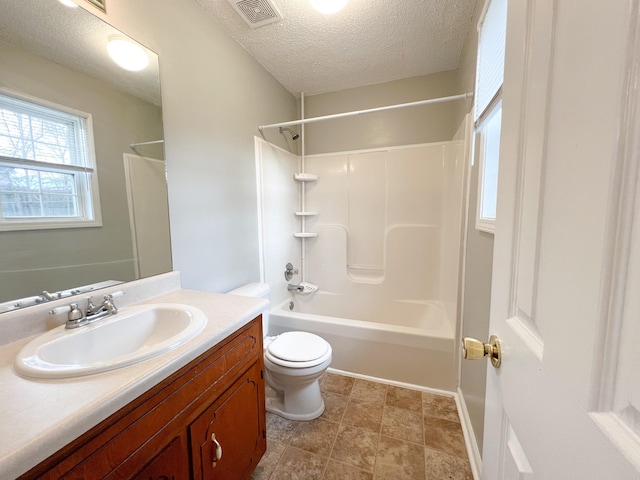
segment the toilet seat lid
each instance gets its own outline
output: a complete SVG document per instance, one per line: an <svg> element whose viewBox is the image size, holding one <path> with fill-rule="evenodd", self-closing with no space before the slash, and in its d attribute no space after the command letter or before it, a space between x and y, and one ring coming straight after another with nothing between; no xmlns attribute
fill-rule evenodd
<svg viewBox="0 0 640 480"><path fill-rule="evenodd" d="M324 339L314 334L306 332L285 332L277 337L268 347L268 351L273 357L290 362L306 362L315 360L324 356L330 351L330 345Z"/></svg>

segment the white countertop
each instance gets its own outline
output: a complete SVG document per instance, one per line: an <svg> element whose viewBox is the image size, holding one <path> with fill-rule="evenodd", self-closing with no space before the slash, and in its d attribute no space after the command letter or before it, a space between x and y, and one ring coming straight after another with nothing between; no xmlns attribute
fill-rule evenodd
<svg viewBox="0 0 640 480"><path fill-rule="evenodd" d="M208 316L208 323L202 332L193 339L178 348L140 363L109 372L77 378L58 380L39 380L20 377L13 370L12 363L19 350L35 336L28 337L0 346L0 438L0 479L7 480L16 478L58 450L221 341L254 318L268 306L268 302L261 299L180 289L139 303L182 303L198 307Z"/></svg>

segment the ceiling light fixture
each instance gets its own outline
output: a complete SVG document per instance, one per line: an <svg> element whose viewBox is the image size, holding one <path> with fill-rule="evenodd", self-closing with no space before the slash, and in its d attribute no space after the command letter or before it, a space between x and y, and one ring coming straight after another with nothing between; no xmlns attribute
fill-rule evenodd
<svg viewBox="0 0 640 480"><path fill-rule="evenodd" d="M309 0L310 3L315 9L324 14L333 14L343 9L347 5L348 0Z"/></svg>
<svg viewBox="0 0 640 480"><path fill-rule="evenodd" d="M109 54L116 64L125 69L131 71L139 71L147 67L149 62L149 58L145 50L138 44L122 36L110 36L107 48Z"/></svg>
<svg viewBox="0 0 640 480"><path fill-rule="evenodd" d="M77 4L70 0L58 0L60 3L68 7L73 8L77 8L78 6Z"/></svg>

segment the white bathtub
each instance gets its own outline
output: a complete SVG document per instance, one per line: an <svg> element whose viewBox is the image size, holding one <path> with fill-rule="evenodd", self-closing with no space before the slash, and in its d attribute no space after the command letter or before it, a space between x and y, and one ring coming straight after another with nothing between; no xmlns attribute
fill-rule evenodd
<svg viewBox="0 0 640 480"><path fill-rule="evenodd" d="M450 391L455 390L455 381L453 347L453 332L441 303L400 300L384 302L374 298L368 298L364 301L330 293L319 291L310 296L295 295L293 310L289 309L290 299L273 307L270 312L270 334L277 334L293 330L307 331L320 335L331 344L333 351L332 368L390 380Z"/></svg>

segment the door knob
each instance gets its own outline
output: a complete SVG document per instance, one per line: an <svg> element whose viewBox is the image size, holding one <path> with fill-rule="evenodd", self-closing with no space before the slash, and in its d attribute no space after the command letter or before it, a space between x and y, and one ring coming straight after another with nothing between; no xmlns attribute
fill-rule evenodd
<svg viewBox="0 0 640 480"><path fill-rule="evenodd" d="M489 340L489 343L484 343L474 338L466 337L463 340L463 358L471 360L481 359L488 355L494 368L499 368L501 364L501 349L499 337L492 335Z"/></svg>

